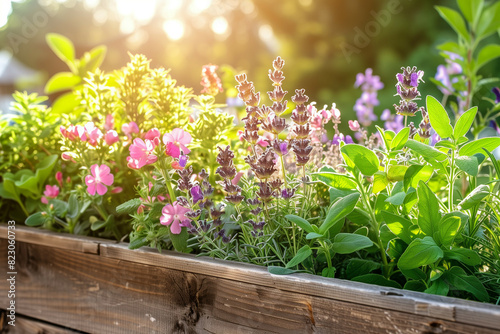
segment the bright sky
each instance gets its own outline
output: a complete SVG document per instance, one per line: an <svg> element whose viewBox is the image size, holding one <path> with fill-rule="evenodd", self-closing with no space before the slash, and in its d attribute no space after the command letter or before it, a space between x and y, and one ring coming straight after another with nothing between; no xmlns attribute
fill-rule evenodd
<svg viewBox="0 0 500 334"><path fill-rule="evenodd" d="M0 27L3 27L7 22L8 15L10 14L11 10L11 1L9 0L0 0Z"/></svg>

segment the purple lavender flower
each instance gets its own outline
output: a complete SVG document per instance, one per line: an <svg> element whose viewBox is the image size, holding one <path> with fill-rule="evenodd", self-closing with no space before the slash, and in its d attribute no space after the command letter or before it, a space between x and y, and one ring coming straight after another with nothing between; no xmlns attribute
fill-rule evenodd
<svg viewBox="0 0 500 334"><path fill-rule="evenodd" d="M285 188L287 189L283 189L281 193L282 194L282 198L287 199L288 199L294 196L295 192L296 189L294 188Z"/></svg>
<svg viewBox="0 0 500 334"><path fill-rule="evenodd" d="M182 154L179 158L179 165L184 168L186 165L188 161L189 157L190 156L184 155Z"/></svg>
<svg viewBox="0 0 500 334"><path fill-rule="evenodd" d="M498 87L494 87L492 90L492 91L495 95L496 96L495 103L500 103L500 88Z"/></svg>
<svg viewBox="0 0 500 334"><path fill-rule="evenodd" d="M377 120L377 116L373 113L374 106L380 105L377 96L377 91L383 88L384 86L380 80L380 76L373 76L372 69L368 68L364 73L366 74L358 73L356 78L355 87L360 87L363 91L362 95L356 102L354 109L356 112L359 123L366 127L370 125L373 121Z"/></svg>
<svg viewBox="0 0 500 334"><path fill-rule="evenodd" d="M433 133L435 134L431 135L429 143L430 146L435 146L435 144L441 140L441 139L437 133Z"/></svg>
<svg viewBox="0 0 500 334"><path fill-rule="evenodd" d="M439 65L435 77L436 80L441 82L444 87L440 86L438 87L444 95L452 95L455 91L453 84L459 81L458 77L451 77L451 76L460 74L462 73L462 69L461 65L453 61L458 59L460 60L462 59L459 55L449 52L445 53L449 56L446 59L446 65Z"/></svg>
<svg viewBox="0 0 500 334"><path fill-rule="evenodd" d="M332 143L334 145L339 145L341 141L343 141L347 144L351 144L354 143L352 138L350 135L344 136L341 132L339 135L335 134L333 138Z"/></svg>
<svg viewBox="0 0 500 334"><path fill-rule="evenodd" d="M397 94L401 97L399 105L394 105L397 114L404 116L415 116L417 111L423 111L424 109L422 106L420 109L415 101L420 95L420 92L418 90L418 83L423 80L424 71L419 70L415 67L402 67L402 73L398 73L396 76L397 80L396 88L397 86Z"/></svg>
<svg viewBox="0 0 500 334"><path fill-rule="evenodd" d="M203 200L203 195L201 189L202 188L198 185L197 185L193 187L192 187L190 191L191 195L193 199L193 203L197 203L199 201Z"/></svg>
<svg viewBox="0 0 500 334"><path fill-rule="evenodd" d="M381 120L385 121L384 125L384 129L393 131L397 134L404 126L403 122L405 118L401 115L397 115L391 114L390 110L389 109L385 109L382 114L380 118Z"/></svg>

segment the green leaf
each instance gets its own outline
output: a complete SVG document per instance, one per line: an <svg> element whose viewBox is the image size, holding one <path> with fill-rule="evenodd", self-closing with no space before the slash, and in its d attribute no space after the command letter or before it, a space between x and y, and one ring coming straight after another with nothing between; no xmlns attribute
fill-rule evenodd
<svg viewBox="0 0 500 334"><path fill-rule="evenodd" d="M404 179L405 174L408 168L408 166L400 165L389 165L387 175L388 180L392 182L403 181Z"/></svg>
<svg viewBox="0 0 500 334"><path fill-rule="evenodd" d="M458 35L462 37L465 41L469 41L470 37L464 20L460 14L456 11L450 8L445 7L441 6L435 6L436 9L444 20L448 22L448 23Z"/></svg>
<svg viewBox="0 0 500 334"><path fill-rule="evenodd" d="M129 249L137 249L141 247L149 245L148 244L148 242L146 238L139 238L132 240L129 244Z"/></svg>
<svg viewBox="0 0 500 334"><path fill-rule="evenodd" d="M351 279L355 277L363 275L368 274L374 270L380 269L381 265L380 263L369 260L361 259L357 258L353 258L349 260L346 270L346 278Z"/></svg>
<svg viewBox="0 0 500 334"><path fill-rule="evenodd" d="M292 274L298 272L297 270L294 270L282 267L276 266L268 266L268 272L275 275L287 275Z"/></svg>
<svg viewBox="0 0 500 334"><path fill-rule="evenodd" d="M450 123L450 120L447 113L445 109L437 99L430 95L428 95L426 99L427 109L429 115L429 119L432 126L438 135L443 139L451 137L453 133L453 129Z"/></svg>
<svg viewBox="0 0 500 334"><path fill-rule="evenodd" d="M96 231L100 229L105 227L107 225L107 221L97 220L93 222L92 223L90 227L90 228L92 231Z"/></svg>
<svg viewBox="0 0 500 334"><path fill-rule="evenodd" d="M380 127L377 125L375 126L379 133L384 143L386 150L389 151L390 149L390 142L388 140L388 136L386 136L385 130Z"/></svg>
<svg viewBox="0 0 500 334"><path fill-rule="evenodd" d="M449 292L449 288L448 284L441 279L436 279L431 285L431 286L424 291L426 293L444 296L447 296Z"/></svg>
<svg viewBox="0 0 500 334"><path fill-rule="evenodd" d="M36 177L38 178L39 192L40 192L48 177L50 176L55 165L58 160L59 156L57 155L52 155L44 158L36 167L37 168L36 173Z"/></svg>
<svg viewBox="0 0 500 334"><path fill-rule="evenodd" d="M467 20L471 25L475 27L476 25L477 20L478 20L482 10L484 2L483 0L457 0L458 5L463 14Z"/></svg>
<svg viewBox="0 0 500 334"><path fill-rule="evenodd" d="M169 235L173 245L176 251L187 253L188 253L192 250L187 246L187 241L189 237L189 235L186 227L182 227L181 231L182 232L178 234L174 234L169 230Z"/></svg>
<svg viewBox="0 0 500 334"><path fill-rule="evenodd" d="M446 282L457 289L469 292L473 294L477 299L483 302L489 301L489 297L488 293L485 288L481 282L477 277L473 276L468 276L462 268L454 266L443 274L442 277Z"/></svg>
<svg viewBox="0 0 500 334"><path fill-rule="evenodd" d="M397 134L392 141L391 146L391 150L398 150L402 149L408 140L409 136L409 132L410 128L406 127L401 130Z"/></svg>
<svg viewBox="0 0 500 334"><path fill-rule="evenodd" d="M370 176L376 173L379 169L380 162L376 154L371 150L363 146L356 144L348 144L341 147L341 152L348 156L352 160L355 165L361 172L363 175Z"/></svg>
<svg viewBox="0 0 500 334"><path fill-rule="evenodd" d="M394 281L386 279L384 276L377 274L368 274L359 276L353 278L352 281L354 281L377 285L382 286L397 288L401 289L401 285L398 283Z"/></svg>
<svg viewBox="0 0 500 334"><path fill-rule="evenodd" d="M481 265L482 261L477 252L474 250L463 248L453 248L450 250L444 250L444 258L451 260L456 260L470 266L474 266Z"/></svg>
<svg viewBox="0 0 500 334"><path fill-rule="evenodd" d="M286 215L285 218L286 218L294 223L298 226L305 231L309 233L313 232L313 229L310 223L306 220L305 219L295 215Z"/></svg>
<svg viewBox="0 0 500 334"><path fill-rule="evenodd" d="M313 173L312 175L316 176L318 180L322 182L328 186L338 189L344 190L355 189L357 185L355 181L343 174L339 174L330 172L322 172L320 173Z"/></svg>
<svg viewBox="0 0 500 334"><path fill-rule="evenodd" d="M428 236L434 236L434 232L436 232L438 228L439 221L441 220L441 215L439 212L439 203L437 198L433 191L429 187L429 186L422 181L420 181L417 190L418 200L418 225L423 232Z"/></svg>
<svg viewBox="0 0 500 334"><path fill-rule="evenodd" d="M407 191L410 187L417 188L419 181L427 182L433 174L434 170L432 166L426 165L425 166L419 165L410 165L405 174L403 182L404 184L404 190Z"/></svg>
<svg viewBox="0 0 500 334"><path fill-rule="evenodd" d="M46 34L46 41L49 46L52 50L58 57L69 65L74 63L75 59L75 51L73 43L69 39L62 35L53 33Z"/></svg>
<svg viewBox="0 0 500 334"><path fill-rule="evenodd" d="M80 101L77 97L72 91L68 91L70 92L65 93L57 98L53 104L51 109L51 113L59 115L72 113L70 114L74 115L78 117L79 113L77 108L81 106Z"/></svg>
<svg viewBox="0 0 500 334"><path fill-rule="evenodd" d="M473 107L460 116L455 125L455 127L453 131L454 138L457 139L461 137L466 135L470 128L476 116L478 109L477 107Z"/></svg>
<svg viewBox="0 0 500 334"><path fill-rule="evenodd" d="M449 41L451 42L446 42L438 46L437 49L441 50L442 51L446 51L452 53L459 54L459 56L462 52L462 48L458 43Z"/></svg>
<svg viewBox="0 0 500 334"><path fill-rule="evenodd" d="M425 283L423 281L417 280L411 280L406 282L403 288L405 290L415 291L419 292L423 292L425 291L427 287Z"/></svg>
<svg viewBox="0 0 500 334"><path fill-rule="evenodd" d="M479 164L477 158L474 156L458 156L460 157L456 157L455 162L457 167L461 170L468 174L473 176L477 176Z"/></svg>
<svg viewBox="0 0 500 334"><path fill-rule="evenodd" d="M29 216L26 220L25 223L27 226L32 226L34 227L43 225L47 220L47 219L46 215L42 214L42 212L38 212L34 214Z"/></svg>
<svg viewBox="0 0 500 334"><path fill-rule="evenodd" d="M416 280L424 280L428 277L427 276L420 268L416 268L412 269L400 270L405 277Z"/></svg>
<svg viewBox="0 0 500 334"><path fill-rule="evenodd" d="M372 187L372 191L374 194L378 193L386 188L389 183L389 181L385 173L381 172L377 172L374 176L373 186Z"/></svg>
<svg viewBox="0 0 500 334"><path fill-rule="evenodd" d="M382 211L382 216L391 232L398 237L408 244L410 244L412 241L410 230L410 227L413 225L412 222L400 216L386 211Z"/></svg>
<svg viewBox="0 0 500 334"><path fill-rule="evenodd" d="M485 65L494 59L500 57L500 45L497 45L491 44L486 46L479 52L477 60L477 70L478 70Z"/></svg>
<svg viewBox="0 0 500 334"><path fill-rule="evenodd" d="M332 205L324 221L321 225L319 229L319 234L325 234L332 226L337 225L340 227L337 229L339 232L343 225L342 219L350 213L354 208L359 199L360 194L356 192L341 199Z"/></svg>
<svg viewBox="0 0 500 334"><path fill-rule="evenodd" d="M141 204L141 199L137 198L135 198L123 203L116 207L116 212L119 214L130 214L135 213Z"/></svg>
<svg viewBox="0 0 500 334"><path fill-rule="evenodd" d="M79 204L78 200L77 195L73 193L73 194L70 195L68 202L68 210L67 217L72 219L76 217L79 213Z"/></svg>
<svg viewBox="0 0 500 334"><path fill-rule="evenodd" d="M448 217L443 217L438 226L439 240L441 244L445 247L450 247L459 231L460 227L461 221L460 217L452 216L446 216Z"/></svg>
<svg viewBox="0 0 500 334"><path fill-rule="evenodd" d="M477 205L478 204L486 197L490 194L489 187L489 186L483 184L478 186L465 197L459 204L460 210L467 210Z"/></svg>
<svg viewBox="0 0 500 334"><path fill-rule="evenodd" d="M480 19L478 20L477 31L477 37L480 39L484 38L491 34L500 29L500 2L496 2L496 3L483 10Z"/></svg>
<svg viewBox="0 0 500 334"><path fill-rule="evenodd" d="M66 214L68 210L68 203L64 201L56 199L50 199L49 202L51 205L52 203L54 207L54 211L57 217L61 217L61 218L65 217Z"/></svg>
<svg viewBox="0 0 500 334"><path fill-rule="evenodd" d="M322 277L335 278L336 268L334 267L327 267L322 270L322 274L321 275Z"/></svg>
<svg viewBox="0 0 500 334"><path fill-rule="evenodd" d="M324 235L313 232L311 232L306 235L306 240L310 240L319 238L323 238L324 236Z"/></svg>
<svg viewBox="0 0 500 334"><path fill-rule="evenodd" d="M471 156L475 154L480 153L484 155L483 148L491 152L497 148L500 144L500 137L487 137L472 141L466 144L459 149L459 156Z"/></svg>
<svg viewBox="0 0 500 334"><path fill-rule="evenodd" d="M433 160L439 161L443 161L447 159L448 157L446 154L432 147L422 143L416 141L411 139L409 139L406 144L407 147L426 158L435 159Z"/></svg>
<svg viewBox="0 0 500 334"><path fill-rule="evenodd" d="M80 61L80 68L82 68L82 74L86 74L88 72L94 72L102 63L106 55L107 50L106 46L101 45L94 48L90 51L84 54Z"/></svg>
<svg viewBox="0 0 500 334"><path fill-rule="evenodd" d="M417 268L421 266L432 264L439 260L444 256L443 252L438 245L437 245L432 237L427 236L422 239L417 239L413 240L405 251L400 258L398 262L398 266L401 270Z"/></svg>
<svg viewBox="0 0 500 334"><path fill-rule="evenodd" d="M407 194L404 192L399 192L387 198L385 201L393 205L399 206L403 204Z"/></svg>
<svg viewBox="0 0 500 334"><path fill-rule="evenodd" d="M349 254L365 248L371 247L374 243L367 237L362 235L346 233L340 233L335 236L333 245L332 246L332 250L337 253L342 254Z"/></svg>
<svg viewBox="0 0 500 334"><path fill-rule="evenodd" d="M50 94L66 90L69 90L81 83L81 78L77 75L70 72L60 72L51 77L45 86L44 90L46 94Z"/></svg>
<svg viewBox="0 0 500 334"><path fill-rule="evenodd" d="M303 247L299 249L294 257L287 263L286 268L291 268L296 266L301 263L305 260L310 256L311 256L312 252L311 248L307 245L304 245Z"/></svg>

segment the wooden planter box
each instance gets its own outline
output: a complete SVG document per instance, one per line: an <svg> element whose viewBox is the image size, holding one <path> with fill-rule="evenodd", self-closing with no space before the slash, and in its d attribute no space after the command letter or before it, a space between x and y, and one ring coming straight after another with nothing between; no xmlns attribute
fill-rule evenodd
<svg viewBox="0 0 500 334"><path fill-rule="evenodd" d="M283 276L270 275L264 267L170 252L159 253L152 249L129 250L126 244L119 244L106 240L53 233L18 225L16 229L16 328L6 325L5 312L9 302L7 295L9 286L6 279L0 280L0 305L3 315L2 325L11 333L181 333L438 333L500 333L500 307L492 305L336 279L329 279L306 274ZM7 273L7 226L0 224L0 267Z"/></svg>

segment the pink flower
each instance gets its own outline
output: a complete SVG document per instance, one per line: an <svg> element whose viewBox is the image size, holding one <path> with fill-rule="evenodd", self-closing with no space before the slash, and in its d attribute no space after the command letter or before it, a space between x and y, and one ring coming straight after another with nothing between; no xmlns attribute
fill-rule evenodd
<svg viewBox="0 0 500 334"><path fill-rule="evenodd" d="M117 142L119 139L118 133L114 130L108 130L106 134L105 135L105 141L108 146L110 146Z"/></svg>
<svg viewBox="0 0 500 334"><path fill-rule="evenodd" d="M80 138L84 135L85 131L84 127L80 125L74 126L75 125L71 125L67 128L61 125L60 129L61 133L63 136L71 141L73 141L78 138Z"/></svg>
<svg viewBox="0 0 500 334"><path fill-rule="evenodd" d="M240 141L244 141L245 140L244 137L244 131L242 130L238 130L237 133L237 135Z"/></svg>
<svg viewBox="0 0 500 334"><path fill-rule="evenodd" d="M58 182L60 187L62 187L62 181L63 177L62 172L58 171L55 175L55 177L57 181Z"/></svg>
<svg viewBox="0 0 500 334"><path fill-rule="evenodd" d="M124 190L123 189L122 187L116 187L112 189L111 192L113 194L120 193Z"/></svg>
<svg viewBox="0 0 500 334"><path fill-rule="evenodd" d="M136 169L136 170L140 169L144 166L146 165L145 161L134 159L131 157L129 156L125 159L127 159L127 166L132 169Z"/></svg>
<svg viewBox="0 0 500 334"><path fill-rule="evenodd" d="M111 186L114 181L114 176L110 172L110 168L106 165L99 165L95 164L91 166L91 175L87 175L85 178L85 182L88 188L87 189L88 193L93 196L96 192L100 195L104 195L107 191L107 186Z"/></svg>
<svg viewBox="0 0 500 334"><path fill-rule="evenodd" d="M356 132L360 130L360 125L358 121L357 120L351 121L353 120L349 120L348 122L350 130L354 131L355 132Z"/></svg>
<svg viewBox="0 0 500 334"><path fill-rule="evenodd" d="M191 143L192 139L191 135L187 132L179 128L175 128L171 133L166 133L163 137L163 142L166 146L166 154L175 158L178 158L180 154L180 150L182 150L184 154L189 154L190 150L185 146Z"/></svg>
<svg viewBox="0 0 500 334"><path fill-rule="evenodd" d="M150 129L146 134L144 138L152 141L156 138L160 138L161 135L159 130L156 128L152 128L154 129Z"/></svg>
<svg viewBox="0 0 500 334"><path fill-rule="evenodd" d="M134 133L139 133L139 129L136 123L134 122L130 122L127 124L128 123L123 124L121 129L124 134L128 137L131 138L131 134Z"/></svg>
<svg viewBox="0 0 500 334"><path fill-rule="evenodd" d="M139 138L135 138L132 144L129 148L131 158L137 160L142 161L146 165L151 164L157 161L157 156L153 154L155 147L154 143L150 140L146 139L145 141Z"/></svg>
<svg viewBox="0 0 500 334"><path fill-rule="evenodd" d="M61 155L62 160L65 161L70 161L74 163L76 163L75 159L74 159L76 156L76 154L72 152L63 152Z"/></svg>
<svg viewBox="0 0 500 334"><path fill-rule="evenodd" d="M89 122L85 125L84 129L84 133L80 134L80 139L83 141L88 141L90 145L95 146L97 145L98 141L103 135L101 131L97 128L95 126L93 122Z"/></svg>
<svg viewBox="0 0 500 334"><path fill-rule="evenodd" d="M107 132L113 129L114 127L114 119L112 115L110 114L109 113L106 117L104 128Z"/></svg>
<svg viewBox="0 0 500 334"><path fill-rule="evenodd" d="M257 139L257 140L256 144L260 145L262 147L267 147L269 144L265 137L261 136Z"/></svg>
<svg viewBox="0 0 500 334"><path fill-rule="evenodd" d="M54 186L46 185L46 189L44 192L44 196L42 196L41 201L44 204L48 204L48 200L49 198L51 199L56 198L59 194L59 187L55 185Z"/></svg>
<svg viewBox="0 0 500 334"><path fill-rule="evenodd" d="M160 223L163 225L170 225L170 231L174 234L181 234L181 229L185 224L189 224L189 218L185 217L185 213L189 212L191 210L189 208L185 208L180 205L176 202L174 202L173 205L169 204L165 205L162 210L162 215L160 218Z"/></svg>

